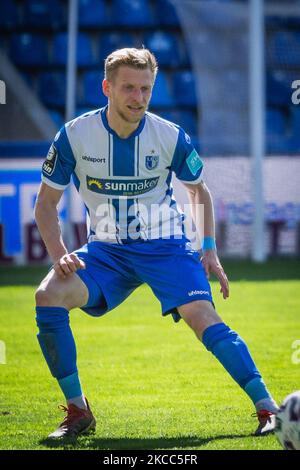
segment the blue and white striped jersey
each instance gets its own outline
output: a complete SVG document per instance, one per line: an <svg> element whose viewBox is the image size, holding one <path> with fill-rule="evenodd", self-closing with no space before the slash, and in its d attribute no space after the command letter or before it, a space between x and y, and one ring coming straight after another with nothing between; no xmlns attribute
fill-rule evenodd
<svg viewBox="0 0 300 470"><path fill-rule="evenodd" d="M83 115L67 123L56 135L43 166L42 181L57 190L65 190L72 176L77 189L87 208L89 241L99 240L114 243L120 243L140 238L147 239L168 238L183 235L182 214L177 207L172 188L171 177L173 171L179 180L192 184L200 182L203 164L198 154L191 143L189 136L178 126L151 113L147 112L135 132L125 139L121 138L110 128L107 120L106 107Z"/></svg>

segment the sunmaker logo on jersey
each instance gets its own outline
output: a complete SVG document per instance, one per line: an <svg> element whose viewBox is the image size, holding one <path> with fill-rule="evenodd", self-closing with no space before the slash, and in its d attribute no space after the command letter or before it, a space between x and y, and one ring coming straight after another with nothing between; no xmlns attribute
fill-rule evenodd
<svg viewBox="0 0 300 470"><path fill-rule="evenodd" d="M86 177L87 187L90 190L97 193L115 196L137 196L145 193L150 191L156 187L159 179L159 177L143 179L135 179L117 180L94 178L87 175Z"/></svg>

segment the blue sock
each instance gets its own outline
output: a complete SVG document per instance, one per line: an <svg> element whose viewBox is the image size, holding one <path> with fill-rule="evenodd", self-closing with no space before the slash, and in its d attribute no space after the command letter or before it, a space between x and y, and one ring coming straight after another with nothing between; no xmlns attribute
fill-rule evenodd
<svg viewBox="0 0 300 470"><path fill-rule="evenodd" d="M66 399L67 400L77 397L81 397L82 393L78 372L75 372L75 373L58 380L60 387L63 392Z"/></svg>
<svg viewBox="0 0 300 470"><path fill-rule="evenodd" d="M243 339L235 332L223 323L210 326L206 329L203 334L202 340L207 350L211 351L232 377L248 395L254 404L258 401L265 398L271 398L267 389Z"/></svg>
<svg viewBox="0 0 300 470"><path fill-rule="evenodd" d="M51 373L57 380L67 400L68 399L82 395L81 387L78 375L76 360L76 348L69 322L69 313L65 308L59 307L42 307L36 306L36 320L39 331L37 337L42 351Z"/></svg>
<svg viewBox="0 0 300 470"><path fill-rule="evenodd" d="M260 401L266 399L266 398L271 399L272 403L275 403L271 397L263 380L261 377L256 377L256 378L252 380L245 385L245 390L248 395L248 396L252 397L252 400L254 404L255 404Z"/></svg>

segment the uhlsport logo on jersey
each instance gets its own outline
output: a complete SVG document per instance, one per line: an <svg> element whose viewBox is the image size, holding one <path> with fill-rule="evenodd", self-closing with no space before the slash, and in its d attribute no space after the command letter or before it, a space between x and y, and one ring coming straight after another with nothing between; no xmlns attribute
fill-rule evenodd
<svg viewBox="0 0 300 470"><path fill-rule="evenodd" d="M44 161L42 169L46 176L50 176L52 175L54 171L57 158L57 150L53 143L49 150L45 161Z"/></svg>
<svg viewBox="0 0 300 470"><path fill-rule="evenodd" d="M159 179L159 177L144 179L133 179L119 180L103 179L91 177L87 175L86 180L88 189L94 192L107 195L118 196L136 196L150 191L156 187Z"/></svg>
<svg viewBox="0 0 300 470"><path fill-rule="evenodd" d="M156 168L158 165L159 160L159 156L157 155L148 155L146 156L145 157L145 163L146 167L148 170L152 170Z"/></svg>
<svg viewBox="0 0 300 470"><path fill-rule="evenodd" d="M106 162L106 158L105 157L101 158L103 157L92 157L87 155L83 155L81 156L82 160L88 161L94 163L104 163Z"/></svg>

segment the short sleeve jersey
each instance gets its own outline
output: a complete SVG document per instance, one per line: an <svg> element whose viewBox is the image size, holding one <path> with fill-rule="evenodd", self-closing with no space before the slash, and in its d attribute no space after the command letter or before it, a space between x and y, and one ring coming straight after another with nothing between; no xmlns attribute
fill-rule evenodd
<svg viewBox="0 0 300 470"><path fill-rule="evenodd" d="M203 164L188 135L178 126L151 113L147 112L134 133L125 139L119 137L108 124L105 107L85 114L65 124L55 137L43 166L42 175L43 182L53 188L63 190L67 187L72 176L75 185L87 209L89 241L96 240L119 243L140 238L149 239L166 238L183 234L183 216L176 203L171 182L172 172L183 182L196 185L202 178Z"/></svg>

